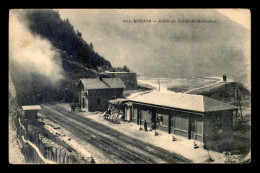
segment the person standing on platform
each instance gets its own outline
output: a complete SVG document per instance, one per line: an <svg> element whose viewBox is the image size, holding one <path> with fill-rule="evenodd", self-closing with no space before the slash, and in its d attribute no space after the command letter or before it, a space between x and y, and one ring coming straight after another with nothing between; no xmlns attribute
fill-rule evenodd
<svg viewBox="0 0 260 173"><path fill-rule="evenodd" d="M147 129L147 123L145 119L144 125L144 129L147 133L148 130Z"/></svg>

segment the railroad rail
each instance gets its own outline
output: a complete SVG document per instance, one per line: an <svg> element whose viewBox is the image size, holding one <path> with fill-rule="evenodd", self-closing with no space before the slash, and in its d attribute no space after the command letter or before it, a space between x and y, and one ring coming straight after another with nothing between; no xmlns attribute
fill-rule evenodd
<svg viewBox="0 0 260 173"><path fill-rule="evenodd" d="M60 125L64 127L68 130L70 131L77 136L85 140L91 144L92 145L103 151L106 155L111 156L109 155L116 157L116 160L118 160L122 161L126 163L152 163L152 162L143 158L139 156L135 153L127 150L122 147L117 145L116 142L112 142L108 139L104 139L103 137L98 135L87 129L79 126L67 121L63 118L59 117L49 117L54 115L52 114L51 114L45 110L41 111L46 115L47 115L49 119ZM113 160L115 158L109 157Z"/></svg>
<svg viewBox="0 0 260 173"><path fill-rule="evenodd" d="M129 163L155 163L155 162L150 155L155 156L169 163L193 163L188 159L187 159L182 156L177 154L144 142L140 140L130 137L119 132L104 125L87 118L74 113L69 112L50 105L46 106L44 105L41 112L45 114L47 118L64 127L71 132L79 137L84 139L92 145L96 147L101 150L109 156L111 155L124 162ZM142 151L148 154L144 154L134 151L134 147ZM75 124L75 120L84 124L84 125ZM133 147L133 149L125 146L127 145ZM100 133L105 134L100 136ZM116 138L113 140L110 138ZM103 136L108 135L109 137ZM97 133L96 131L101 132Z"/></svg>

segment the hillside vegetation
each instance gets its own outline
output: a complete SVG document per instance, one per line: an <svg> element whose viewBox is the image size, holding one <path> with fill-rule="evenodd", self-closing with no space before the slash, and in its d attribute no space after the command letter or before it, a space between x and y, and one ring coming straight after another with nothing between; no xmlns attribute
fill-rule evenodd
<svg viewBox="0 0 260 173"><path fill-rule="evenodd" d="M238 98L241 102L243 107L249 107L250 105L250 98L251 100L250 94L251 96L250 91L247 90L242 84L235 82L229 82L231 83L226 83L219 86L219 85L215 87L202 89L203 90L196 90L190 93L193 94L198 94L206 96L217 100L231 104L236 106L237 104L237 102ZM237 92L238 90L238 94L237 96Z"/></svg>

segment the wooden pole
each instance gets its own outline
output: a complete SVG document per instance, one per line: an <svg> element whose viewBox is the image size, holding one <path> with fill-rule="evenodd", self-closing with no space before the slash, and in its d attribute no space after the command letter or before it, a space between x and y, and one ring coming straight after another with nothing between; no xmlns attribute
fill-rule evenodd
<svg viewBox="0 0 260 173"><path fill-rule="evenodd" d="M62 156L63 160L64 161L62 161L64 165L65 163L65 152L63 152L63 158Z"/></svg>
<svg viewBox="0 0 260 173"><path fill-rule="evenodd" d="M58 162L57 155L58 157L57 151L58 153L57 148L55 148L55 160L56 164Z"/></svg>
<svg viewBox="0 0 260 173"><path fill-rule="evenodd" d="M68 156L66 150L65 153L65 165L67 163L68 159L67 158Z"/></svg>
<svg viewBox="0 0 260 173"><path fill-rule="evenodd" d="M59 149L59 163L61 163L61 149Z"/></svg>
<svg viewBox="0 0 260 173"><path fill-rule="evenodd" d="M25 163L27 163L27 159L26 148L26 144L24 144L24 153L25 159Z"/></svg>
<svg viewBox="0 0 260 173"><path fill-rule="evenodd" d="M158 78L159 90L160 92L160 82Z"/></svg>
<svg viewBox="0 0 260 173"><path fill-rule="evenodd" d="M49 146L47 146L47 159L50 160L50 157Z"/></svg>

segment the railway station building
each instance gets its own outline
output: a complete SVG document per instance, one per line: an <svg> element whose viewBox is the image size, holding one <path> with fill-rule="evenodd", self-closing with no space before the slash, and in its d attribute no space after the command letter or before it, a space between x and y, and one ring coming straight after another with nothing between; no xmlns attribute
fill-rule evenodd
<svg viewBox="0 0 260 173"><path fill-rule="evenodd" d="M89 112L98 111L103 111L107 110L109 103L108 105L108 100L111 100L119 98L123 98L123 89L126 87L120 78L104 78L100 77L98 78L81 78L77 86L77 91L79 99L79 104L82 111L91 111Z"/></svg>
<svg viewBox="0 0 260 173"><path fill-rule="evenodd" d="M125 106L125 116L128 120L137 124L138 125L143 125L144 121L146 120L148 127L167 132L167 133L177 135L204 143L204 146L213 142L209 140L214 139L214 135L218 135L224 138L232 134L233 117L237 111L237 107L227 104L211 98L200 95L196 95L180 93L166 92L153 91L151 92L144 92L138 95L130 96L127 98L128 102Z"/></svg>

